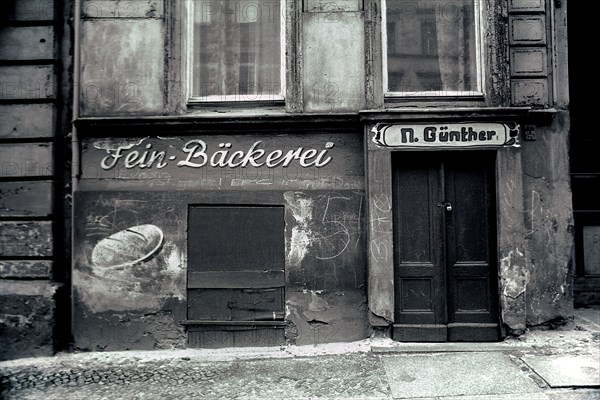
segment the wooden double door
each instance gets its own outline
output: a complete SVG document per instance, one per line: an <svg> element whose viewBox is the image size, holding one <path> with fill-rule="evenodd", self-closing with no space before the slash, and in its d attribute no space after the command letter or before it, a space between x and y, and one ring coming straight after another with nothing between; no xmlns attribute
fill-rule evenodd
<svg viewBox="0 0 600 400"><path fill-rule="evenodd" d="M394 242L395 316L393 338L400 341L494 341L499 339L496 242L495 205L495 182L494 153L469 151L465 152L396 152L393 157L394 201Z"/></svg>

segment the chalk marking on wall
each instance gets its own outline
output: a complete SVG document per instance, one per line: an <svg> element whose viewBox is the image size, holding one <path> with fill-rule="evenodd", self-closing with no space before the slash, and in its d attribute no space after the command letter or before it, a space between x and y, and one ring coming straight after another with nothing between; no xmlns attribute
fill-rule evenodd
<svg viewBox="0 0 600 400"><path fill-rule="evenodd" d="M358 234L355 243L355 249L358 248L362 234L362 223L361 225L362 218L363 206L364 194L362 193L354 192L354 193L359 195L360 197L359 204L359 208L357 222L357 232Z"/></svg>
<svg viewBox="0 0 600 400"><path fill-rule="evenodd" d="M513 180L511 178L510 182L506 182L506 189L504 193L503 192L503 197L505 205L509 208L513 208L514 206L514 196L513 196L516 186ZM510 212L505 212L504 214L509 221L510 222L514 221L513 220L513 213L509 211Z"/></svg>
<svg viewBox="0 0 600 400"><path fill-rule="evenodd" d="M544 236L546 236L545 248L547 253L553 253L553 248L556 244L556 237L551 230L559 229L555 226L556 224L558 214L554 213L550 210L544 207L540 193L535 190L532 190L531 195L531 209L529 212L531 221L530 224L531 229L525 233L525 238L532 236L535 232L540 232L540 243L541 245Z"/></svg>
<svg viewBox="0 0 600 400"><path fill-rule="evenodd" d="M83 245L83 250L90 252L78 261L88 268L76 268L73 273L74 290L81 302L93 312L157 309L166 298L174 297L180 300L185 298L182 287L184 283L182 277L183 259L180 249L172 240L166 240L162 230L158 226L151 224L142 224L123 229L99 241L92 247L93 241Z"/></svg>
<svg viewBox="0 0 600 400"><path fill-rule="evenodd" d="M371 219L370 217L371 235L372 235L369 246L369 250L372 257L375 262L387 262L391 259L392 247L392 223L391 216L392 204L391 195L385 193L381 194L374 194L371 199Z"/></svg>
<svg viewBox="0 0 600 400"><path fill-rule="evenodd" d="M145 225L134 226L115 233L97 243L92 251L91 260L94 267L114 269L117 270L132 266L147 260L157 254L163 245L164 235L161 229L154 225L147 224Z"/></svg>
<svg viewBox="0 0 600 400"><path fill-rule="evenodd" d="M539 202L540 196L538 192L534 190L532 190L531 200L531 204L530 219L531 227L530 231L526 233L526 237L536 232L538 230L535 226L535 222L536 200L536 196ZM542 206L541 205L540 208L540 214L543 210Z"/></svg>
<svg viewBox="0 0 600 400"><path fill-rule="evenodd" d="M339 230L329 235L325 235L317 234L317 239L320 243L324 241L327 247L334 249L338 246L336 243L329 241L329 238L336 237L340 234L343 236L339 238L342 244L342 248L334 254L330 256L316 256L317 259L325 260L337 258L339 256L347 249L350 243L351 237L349 230L346 226L343 221L338 220L335 216L330 218L329 213L330 201L335 200L350 201L351 197L335 196L327 195L326 205L321 220L322 224L333 224L339 227Z"/></svg>
<svg viewBox="0 0 600 400"><path fill-rule="evenodd" d="M341 234L346 237L340 239L342 244L342 248L335 254L331 256L324 257L317 255L316 257L317 259L326 260L337 258L339 256L347 249L350 242L350 234L346 226L339 222L335 221L334 223L339 224L342 229L330 235L325 236L321 235L312 241L325 241L326 245L331 248L335 248L336 244L327 239L338 236L341 232Z"/></svg>

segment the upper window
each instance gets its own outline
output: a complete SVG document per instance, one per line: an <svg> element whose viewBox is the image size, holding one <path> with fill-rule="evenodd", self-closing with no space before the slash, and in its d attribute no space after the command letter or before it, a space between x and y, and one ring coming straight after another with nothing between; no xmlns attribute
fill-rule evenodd
<svg viewBox="0 0 600 400"><path fill-rule="evenodd" d="M447 96L478 95L482 94L482 65L480 43L480 0L384 0L384 27L383 32L384 66L383 77L386 96Z"/></svg>
<svg viewBox="0 0 600 400"><path fill-rule="evenodd" d="M284 61L283 0L189 0L192 35L190 65L191 78L190 101L270 101L283 99Z"/></svg>

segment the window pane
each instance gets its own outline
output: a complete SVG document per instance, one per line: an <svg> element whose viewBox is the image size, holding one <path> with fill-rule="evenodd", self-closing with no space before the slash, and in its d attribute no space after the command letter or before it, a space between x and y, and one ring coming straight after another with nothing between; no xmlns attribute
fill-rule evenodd
<svg viewBox="0 0 600 400"><path fill-rule="evenodd" d="M196 97L215 96L210 100L226 100L226 95L228 100L270 100L280 97L281 89L280 75L281 71L280 29L281 19L281 0L194 0L194 36L193 81L192 95Z"/></svg>
<svg viewBox="0 0 600 400"><path fill-rule="evenodd" d="M434 92L440 96L450 92L475 92L479 91L477 79L476 16L475 9L477 0L387 0L386 5L387 31L387 92Z"/></svg>

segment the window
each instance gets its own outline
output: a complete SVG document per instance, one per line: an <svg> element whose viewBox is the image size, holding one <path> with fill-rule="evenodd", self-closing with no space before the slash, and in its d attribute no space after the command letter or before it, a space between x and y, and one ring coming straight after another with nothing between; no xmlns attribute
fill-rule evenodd
<svg viewBox="0 0 600 400"><path fill-rule="evenodd" d="M270 101L283 99L284 65L284 25L283 20L284 2L280 0L188 0L192 39L190 60L191 84L190 93L192 101Z"/></svg>
<svg viewBox="0 0 600 400"><path fill-rule="evenodd" d="M478 95L482 94L482 74L480 40L480 0L383 0L384 4L383 42L384 64L383 79L386 96L447 96Z"/></svg>

